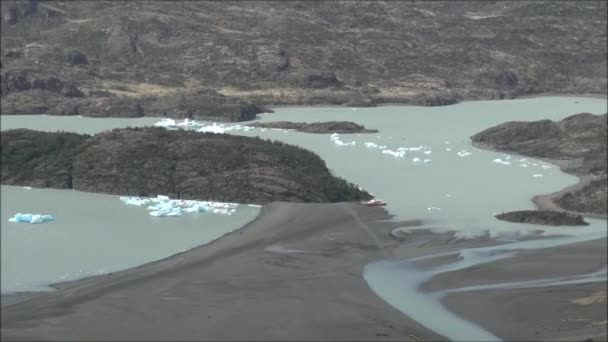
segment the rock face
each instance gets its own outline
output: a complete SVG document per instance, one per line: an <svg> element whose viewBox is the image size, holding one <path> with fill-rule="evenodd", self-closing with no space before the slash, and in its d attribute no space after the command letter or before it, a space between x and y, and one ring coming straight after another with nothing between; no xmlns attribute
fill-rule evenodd
<svg viewBox="0 0 608 342"><path fill-rule="evenodd" d="M179 92L194 93L201 89L213 89L230 98L230 103L250 102L262 105L301 104L344 104L373 105L379 103L396 102L426 105L446 105L465 99L500 99L544 92L561 93L606 93L606 1L507 2L471 1L467 2L333 1L248 1L225 3L212 1L168 2L124 1L1 1L2 23L1 51L12 51L11 57L2 55L2 71L52 76L72 84L87 96L105 91L139 101L150 95L176 97ZM20 114L28 107L28 100L17 100L13 97L29 97L28 93L14 93L7 108ZM198 102L190 108L211 107L213 98L198 97ZM71 102L65 96L56 101Z"/></svg>
<svg viewBox="0 0 608 342"><path fill-rule="evenodd" d="M266 122L262 123L258 122L249 125L249 126L269 128L292 129L300 132L322 134L338 133L342 134L355 133L375 133L379 131L372 129L368 129L353 122L339 121L320 122L308 123L281 121L275 122Z"/></svg>
<svg viewBox="0 0 608 342"><path fill-rule="evenodd" d="M566 172L581 176L590 175L597 179L584 188L572 193L567 193L556 199L556 203L565 209L578 212L601 214L607 214L607 167L608 129L607 114L597 115L582 113L567 117L559 122L544 120L532 122L508 122L485 130L471 137L472 141L480 147L488 147L507 152L514 152L528 156L554 159L561 163L561 169Z"/></svg>
<svg viewBox="0 0 608 342"><path fill-rule="evenodd" d="M557 226L585 226L589 224L584 221L582 216L569 214L560 212L536 210L525 210L523 211L515 211L496 215L496 218L505 221L519 223L524 223Z"/></svg>
<svg viewBox="0 0 608 342"><path fill-rule="evenodd" d="M530 122L507 122L480 132L471 137L473 142L503 151L516 152L523 155L554 159L577 160L569 166L562 169L566 172L574 173L578 175L606 173L607 166L606 161L608 131L607 114L597 115L582 113L567 117L558 123L550 120L545 120Z"/></svg>
<svg viewBox="0 0 608 342"><path fill-rule="evenodd" d="M272 201L315 202L359 201L372 198L368 193L341 179L332 176L322 160L310 151L278 142L271 142L255 138L184 131L170 131L160 128L114 130L90 136L67 133L48 133L21 129L2 132L2 149L1 170L2 184L65 188L94 192L125 195L150 196L161 194L176 198L213 200L246 203L264 203Z"/></svg>

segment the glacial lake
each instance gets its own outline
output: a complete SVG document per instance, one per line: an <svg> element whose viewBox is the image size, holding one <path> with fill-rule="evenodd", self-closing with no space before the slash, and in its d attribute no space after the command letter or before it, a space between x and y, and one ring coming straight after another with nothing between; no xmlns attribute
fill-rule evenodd
<svg viewBox="0 0 608 342"><path fill-rule="evenodd" d="M261 209L240 204L231 216L211 213L186 213L178 217L154 217L149 215L146 206L139 207L124 204L118 196L57 189L26 189L20 186L9 186L1 185L1 288L3 294L27 291L48 291L50 284L131 268L151 261L158 260L209 242L245 225L256 217ZM50 214L56 217L54 221L39 224L11 223L7 219L17 213Z"/></svg>
<svg viewBox="0 0 608 342"><path fill-rule="evenodd" d="M307 122L339 120L352 121L380 131L373 134L340 134L338 139L343 145L336 143L330 136L269 129L233 130L228 133L278 140L310 149L323 158L334 174L361 186L388 203L386 209L398 219L424 219L426 227L439 231L453 231L462 238L487 235L508 241L515 241L529 234L540 232L560 238L514 243L501 249L488 248L463 250L463 259L438 270L420 271L407 264L381 260L366 266L363 275L373 291L390 304L427 327L453 339L480 340L498 339L489 332L448 312L439 303L438 294L426 295L418 292L418 286L432 275L507 257L516 250L542 248L606 237L606 220L587 219L591 224L586 227L551 227L503 222L493 216L501 212L535 208L531 200L534 195L554 192L577 182L576 177L562 173L556 166L531 158L481 150L472 147L469 137L487 128L508 121L558 120L571 115L585 112L603 115L607 110L606 99L567 97L543 97L516 100L466 102L444 107L384 106L374 108L304 107L273 108L276 113L260 115L259 121L284 121ZM105 199L113 196L88 194L70 205L61 203L62 191L48 190L49 197L33 206L25 199L22 211L48 213L58 216L56 221L43 225L7 225L7 218L14 213L23 190L3 186L2 200L3 292L5 273L5 245L15 245L8 255L13 270L21 270L22 274L37 272L45 255L30 256L31 261L25 262L21 258L36 250L28 245L28 239L44 239L50 250L65 245L68 238L71 244L82 246L81 254L89 251L88 234L74 235L74 231L93 230L100 246L115 246L112 251L121 249L121 259L128 259L130 266L153 260L150 256L142 256L142 250L126 243L116 243L124 238L124 227L134 226L131 241L144 237L165 245L168 255L201 243L200 239L196 243L171 232L175 227L168 218L155 218L157 227L146 214L136 215L137 208L129 208L117 200ZM25 128L53 131L63 130L84 133L95 133L107 129L134 126L151 125L161 119L98 119L75 117L31 116L0 116L2 129ZM89 273L108 269L119 260L99 259L95 267L80 266ZM549 279L544 282L562 283L571 281L606 280L605 271L576 280ZM63 227L62 211L78 222L73 228ZM151 229L162 230L163 239L144 235ZM123 229L108 230L109 221L122 225ZM241 222L231 222L233 228L254 217L253 213ZM122 212L125 216L112 218L106 212ZM41 234L56 235L48 242ZM77 197L82 194L74 191L63 191ZM127 223L137 218L143 221L137 224ZM103 209L108 205L115 206L113 210ZM405 151L402 157L396 156L400 150ZM159 227L171 226L168 232ZM423 311L415 309L422 306L428 309ZM15 193L4 194L8 188ZM77 208L88 207L89 212ZM384 150L374 146L386 146Z"/></svg>

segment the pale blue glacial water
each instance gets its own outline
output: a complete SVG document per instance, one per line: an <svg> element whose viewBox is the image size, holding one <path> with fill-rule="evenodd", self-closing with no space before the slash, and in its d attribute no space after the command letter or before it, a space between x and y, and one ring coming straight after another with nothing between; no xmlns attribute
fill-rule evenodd
<svg viewBox="0 0 608 342"><path fill-rule="evenodd" d="M390 304L427 327L454 340L497 340L496 336L471 322L465 321L444 308L438 299L447 293L422 293L417 288L434 275L512 256L519 250L545 248L606 237L606 220L591 220L588 227L546 229L542 226L508 223L495 219L494 214L506 211L533 208L532 196L552 192L576 183L576 177L561 173L558 168L527 157L528 167L521 167L520 157L511 156L510 165L494 163L495 158L507 159L505 154L474 149L468 137L482 130L506 121L529 121L543 119L559 120L575 113L587 112L601 114L607 111L605 99L562 97L544 97L516 100L467 102L443 107L386 106L374 108L312 107L275 108L276 113L262 115L260 121L283 120L305 122L336 120L353 121L381 131L376 134L342 134L339 139L345 142L355 141L355 146L337 146L328 136L275 130L232 131L231 133L279 140L307 148L320 155L335 174L359 185L388 202L387 210L398 219L423 219L429 225L440 231L453 230L457 236L469 237L487 234L494 237L518 238L540 230L553 237L492 247L462 250L458 261L433 269L417 269L407 260L380 260L366 266L363 275L373 291ZM18 117L2 116L2 128L23 127L57 131L56 118L45 116L25 123ZM396 150L400 147L425 146L432 154L412 150L402 159L365 147L364 142L372 142ZM73 118L64 126L74 131L91 133L99 131L96 119ZM141 119L120 119L111 123L112 128L151 123ZM584 276L574 281L605 281L605 271L598 270L598 274ZM504 283L480 285L475 290L494 287L525 286ZM573 279L547 279L543 284L566 284ZM412 162L412 158L431 159L428 164ZM456 152L468 150L472 154L461 158ZM537 280L532 286L541 286L544 280ZM110 128L104 120L104 129Z"/></svg>

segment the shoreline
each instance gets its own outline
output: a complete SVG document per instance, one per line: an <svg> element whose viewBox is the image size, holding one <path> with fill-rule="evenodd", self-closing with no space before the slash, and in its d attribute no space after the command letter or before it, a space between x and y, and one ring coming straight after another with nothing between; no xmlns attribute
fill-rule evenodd
<svg viewBox="0 0 608 342"><path fill-rule="evenodd" d="M608 214L603 214L591 213L571 211L561 207L553 201L554 198L569 192L580 190L597 178L592 175L576 175L563 171L562 168L576 162L571 159L554 159L524 155L519 153L497 149L487 144L480 143L471 141L471 145L475 148L500 153L504 153L515 156L536 159L553 165L559 168L560 172L562 172L572 176L577 177L578 181L576 183L554 192L547 194L538 194L533 196L532 201L538 210L542 210L555 211L578 215L588 218L608 220Z"/></svg>
<svg viewBox="0 0 608 342"><path fill-rule="evenodd" d="M2 307L2 340L45 339L61 340L84 339L123 340L140 339L197 340L245 340L253 336L267 340L325 340L329 338L340 340L444 340L441 336L427 330L392 307L370 291L360 272L368 262L389 256L400 243L390 237L389 232L404 223L388 221L388 213L383 208L372 208L353 203L311 204L275 202L263 207L258 217L250 223L209 243L161 260L118 272L55 284L56 291L33 294L22 301ZM233 329L235 320L243 329ZM424 237L431 233L417 233ZM368 231L361 224L372 229Z"/></svg>
<svg viewBox="0 0 608 342"><path fill-rule="evenodd" d="M540 94L535 94L506 99L467 99L449 105L437 106L435 107L445 107L469 102L492 101L502 101L541 98L544 97L561 97L588 98L608 100L608 94L592 93L574 94L576 93L538 93ZM434 107L432 106L427 106L412 104L408 102L383 102L370 106L349 106L346 104L342 105L330 104L313 104L309 105L301 104L281 105L267 104L260 105L271 110L285 108L315 108L319 107L342 108L362 108L360 109L391 106L402 106L425 107ZM269 114L267 113L259 113L262 114ZM246 121L253 121L254 119Z"/></svg>

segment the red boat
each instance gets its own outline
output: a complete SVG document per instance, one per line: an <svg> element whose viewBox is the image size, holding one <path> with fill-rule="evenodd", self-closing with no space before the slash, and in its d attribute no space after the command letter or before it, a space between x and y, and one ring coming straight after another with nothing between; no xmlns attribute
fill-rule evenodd
<svg viewBox="0 0 608 342"><path fill-rule="evenodd" d="M377 206L385 206L386 204L387 203L383 201L378 199L372 199L370 200L361 202L361 204L365 205L366 206L372 206L370 207Z"/></svg>

